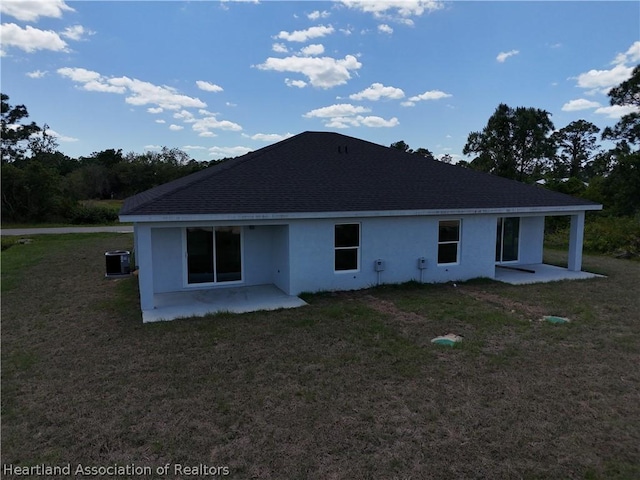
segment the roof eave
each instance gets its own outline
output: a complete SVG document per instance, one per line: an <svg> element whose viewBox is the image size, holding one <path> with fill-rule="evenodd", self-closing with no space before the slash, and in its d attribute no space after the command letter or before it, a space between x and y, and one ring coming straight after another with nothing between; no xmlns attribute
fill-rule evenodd
<svg viewBox="0 0 640 480"><path fill-rule="evenodd" d="M601 210L603 205L597 204L577 205L530 207L482 208L442 209L389 210L385 211L348 211L326 212L292 212L270 213L178 214L156 214L152 215L122 214L118 217L121 222L145 223L151 222L226 221L279 220L337 218L359 218L382 217L466 215L493 215L497 214L522 215L534 215L538 214L557 215L568 214L572 212L593 211Z"/></svg>

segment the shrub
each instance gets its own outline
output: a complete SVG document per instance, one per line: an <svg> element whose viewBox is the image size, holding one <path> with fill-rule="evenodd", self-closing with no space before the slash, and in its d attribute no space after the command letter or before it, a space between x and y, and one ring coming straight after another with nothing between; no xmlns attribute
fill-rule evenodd
<svg viewBox="0 0 640 480"><path fill-rule="evenodd" d="M72 224L99 224L112 223L118 221L118 210L111 207L88 204L79 204L70 211L69 219Z"/></svg>
<svg viewBox="0 0 640 480"><path fill-rule="evenodd" d="M611 254L619 254L629 257L640 255L640 218L634 217L588 216L585 223L584 244L584 250L588 252ZM546 243L548 247L566 248L569 236L569 225L549 233L546 238Z"/></svg>

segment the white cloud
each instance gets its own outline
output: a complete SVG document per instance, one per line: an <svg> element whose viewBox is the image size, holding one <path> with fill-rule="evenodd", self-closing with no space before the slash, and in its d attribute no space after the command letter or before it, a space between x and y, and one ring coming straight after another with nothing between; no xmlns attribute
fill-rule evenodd
<svg viewBox="0 0 640 480"><path fill-rule="evenodd" d="M158 114L163 112L164 110L163 108L159 107L151 107L147 109L147 112L153 114Z"/></svg>
<svg viewBox="0 0 640 480"><path fill-rule="evenodd" d="M377 28L379 33L391 34L394 32L393 28L386 24L379 24Z"/></svg>
<svg viewBox="0 0 640 480"><path fill-rule="evenodd" d="M218 136L214 133L209 131L203 131L198 134L201 137L208 137L206 138L212 137L214 137Z"/></svg>
<svg viewBox="0 0 640 480"><path fill-rule="evenodd" d="M497 55L496 60L501 63L504 63L509 57L514 56L520 53L518 50L511 50L507 52L501 52Z"/></svg>
<svg viewBox="0 0 640 480"><path fill-rule="evenodd" d="M259 141L270 142L275 142L280 141L293 136L293 133L279 134L270 134L258 133L251 136L247 135L242 135L253 140Z"/></svg>
<svg viewBox="0 0 640 480"><path fill-rule="evenodd" d="M184 129L184 127L179 125L173 124L172 123L169 127L170 130L175 131L179 131Z"/></svg>
<svg viewBox="0 0 640 480"><path fill-rule="evenodd" d="M323 45L321 44L311 44L301 49L301 53L306 56L311 56L323 54L325 50Z"/></svg>
<svg viewBox="0 0 640 480"><path fill-rule="evenodd" d="M182 110L179 112L174 113L173 118L180 120L181 120L186 123L193 123L196 121L194 115L190 112L186 110Z"/></svg>
<svg viewBox="0 0 640 480"><path fill-rule="evenodd" d="M580 98L582 99L578 99L572 100L564 104L561 109L563 111L578 111L583 110L600 107L602 105L598 102L592 101Z"/></svg>
<svg viewBox="0 0 640 480"><path fill-rule="evenodd" d="M403 90L399 88L384 85L380 83L373 83L371 86L355 94L352 94L348 97L353 100L359 100L368 99L366 100L376 101L382 98L397 99L403 98L405 94Z"/></svg>
<svg viewBox="0 0 640 480"><path fill-rule="evenodd" d="M378 116L364 116L359 114L371 111L370 109L360 106L356 106L349 104L336 104L329 106L315 109L303 115L306 118L318 118L325 119L325 126L331 128L344 128L364 126L371 127L393 127L399 124L398 118L394 117L388 120Z"/></svg>
<svg viewBox="0 0 640 480"><path fill-rule="evenodd" d="M67 5L63 0L3 0L0 4L0 13L11 16L22 21L36 21L41 17L61 18L64 11L74 12L75 10Z"/></svg>
<svg viewBox="0 0 640 480"><path fill-rule="evenodd" d="M316 87L325 88L329 88L346 83L351 77L350 71L359 69L362 65L354 56L348 55L343 59L335 59L331 57L306 57L292 56L284 58L277 58L269 57L264 63L256 66L262 70L270 70L282 72L289 72L300 73L308 77L311 84Z"/></svg>
<svg viewBox="0 0 640 480"><path fill-rule="evenodd" d="M147 82L127 77L106 77L96 72L80 68L72 68L67 67L56 70L60 75L69 78L73 81L81 84L85 90L113 93L129 93L125 100L126 103L137 106L152 105L170 110L178 110L184 108L199 108L206 107L206 104L199 99L178 93L176 89L166 86L160 86Z"/></svg>
<svg viewBox="0 0 640 480"><path fill-rule="evenodd" d="M628 79L632 73L633 67L628 67L620 63L609 70L597 70L593 69L577 76L577 82L579 87L589 89L594 89L609 88L617 85Z"/></svg>
<svg viewBox="0 0 640 480"><path fill-rule="evenodd" d="M242 146L228 147L216 147L218 146L209 148L210 156L214 158L234 157L238 156L243 155L252 151L254 149L247 147Z"/></svg>
<svg viewBox="0 0 640 480"><path fill-rule="evenodd" d="M370 109L360 106L356 106L349 104L336 104L329 106L312 110L302 115L307 118L326 118L350 116L371 111Z"/></svg>
<svg viewBox="0 0 640 480"><path fill-rule="evenodd" d="M215 136L211 130L216 130L214 129L229 131L241 131L242 127L236 123L226 120L218 121L214 115L211 114L200 119L196 119L192 126L193 130L199 133L200 136Z"/></svg>
<svg viewBox="0 0 640 480"><path fill-rule="evenodd" d="M358 116L346 117L335 117L328 120L325 124L326 127L344 129L344 128L365 126L373 128L392 127L399 125L399 120L395 117L388 120L378 116L366 116L356 115Z"/></svg>
<svg viewBox="0 0 640 480"><path fill-rule="evenodd" d="M636 113L640 112L640 108L636 106L632 105L612 105L614 106L601 107L596 109L594 113L605 115L609 118L614 119L618 119L622 117L631 113Z"/></svg>
<svg viewBox="0 0 640 480"><path fill-rule="evenodd" d="M402 106L414 106L416 102L421 101L438 100L444 98L452 97L452 95L442 91L438 90L430 90L423 93L419 95L410 97L407 101L401 103Z"/></svg>
<svg viewBox="0 0 640 480"><path fill-rule="evenodd" d="M196 83L197 87L202 90L210 92L219 92L223 91L223 88L215 84L206 81L198 80Z"/></svg>
<svg viewBox="0 0 640 480"><path fill-rule="evenodd" d="M161 124L165 124L166 122L166 121L162 119L159 119L155 120L156 123Z"/></svg>
<svg viewBox="0 0 640 480"><path fill-rule="evenodd" d="M158 150L162 149L162 146L159 145L155 145L151 144L149 145L145 145L143 148L146 150Z"/></svg>
<svg viewBox="0 0 640 480"><path fill-rule="evenodd" d="M238 105L231 102L226 102L225 105L231 107L235 107Z"/></svg>
<svg viewBox="0 0 640 480"><path fill-rule="evenodd" d="M292 80L288 78L285 78L285 84L290 87L292 87L303 88L307 86L307 83L301 80Z"/></svg>
<svg viewBox="0 0 640 480"><path fill-rule="evenodd" d="M288 49L285 44L281 43L274 43L272 46L272 50L277 53L288 53Z"/></svg>
<svg viewBox="0 0 640 480"><path fill-rule="evenodd" d="M440 9L444 7L443 2L432 0L342 0L342 4L350 8L373 14L376 19L388 19L409 25L413 25L413 21L410 17L419 16L426 12L429 13Z"/></svg>
<svg viewBox="0 0 640 480"><path fill-rule="evenodd" d="M281 31L276 37L276 38L284 40L291 42L305 42L310 39L322 37L334 33L334 29L330 24L328 27L323 25L311 27L309 29L291 32Z"/></svg>
<svg viewBox="0 0 640 480"><path fill-rule="evenodd" d="M80 25L76 25L72 27L67 27L64 31L59 34L64 37L76 41L80 41L86 35L92 35L95 33L86 29Z"/></svg>
<svg viewBox="0 0 640 480"><path fill-rule="evenodd" d="M308 18L313 21L317 20L320 18L326 18L330 16L330 13L327 11L320 11L316 10L307 15Z"/></svg>
<svg viewBox="0 0 640 480"><path fill-rule="evenodd" d="M636 62L640 61L640 41L635 41L631 46L625 53L619 53L611 64L624 64L630 62Z"/></svg>
<svg viewBox="0 0 640 480"><path fill-rule="evenodd" d="M72 80L72 81L80 83L86 83L92 81L97 81L101 79L101 75L97 72L88 70L83 68L73 68L65 67L57 70L57 73Z"/></svg>
<svg viewBox="0 0 640 480"><path fill-rule="evenodd" d="M36 79L39 78L43 78L48 72L46 71L37 70L30 72L26 73L26 76Z"/></svg>
<svg viewBox="0 0 640 480"><path fill-rule="evenodd" d="M181 147L181 149L185 151L194 150L206 150L207 148L208 147L201 146L186 145Z"/></svg>
<svg viewBox="0 0 640 480"><path fill-rule="evenodd" d="M68 49L66 42L55 32L50 30L40 30L27 25L24 29L14 23L0 24L0 35L2 39L3 47L10 46L17 47L28 53L32 53L38 50L45 50L66 52Z"/></svg>
<svg viewBox="0 0 640 480"><path fill-rule="evenodd" d="M60 142L66 143L70 143L79 141L79 139L77 138L63 135L51 129L47 129L46 134L52 137L55 137L56 140ZM41 132L39 136L42 136Z"/></svg>

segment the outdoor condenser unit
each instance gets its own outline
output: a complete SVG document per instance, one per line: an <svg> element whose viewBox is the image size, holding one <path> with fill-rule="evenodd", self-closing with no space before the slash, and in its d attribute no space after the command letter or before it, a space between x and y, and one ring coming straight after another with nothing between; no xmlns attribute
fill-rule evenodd
<svg viewBox="0 0 640 480"><path fill-rule="evenodd" d="M109 251L105 253L105 257L106 271L105 276L109 278L113 277L126 276L130 274L130 251L117 250L115 251Z"/></svg>

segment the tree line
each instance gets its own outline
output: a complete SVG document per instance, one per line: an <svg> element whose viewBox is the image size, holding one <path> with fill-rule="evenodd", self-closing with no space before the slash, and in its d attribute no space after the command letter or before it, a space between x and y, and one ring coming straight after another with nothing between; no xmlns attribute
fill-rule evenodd
<svg viewBox="0 0 640 480"><path fill-rule="evenodd" d="M141 153L123 153L121 149L109 149L93 153L87 157L72 158L59 151L56 138L48 133L48 126L25 121L29 115L25 105L11 106L7 95L2 94L1 127L2 161L1 170L2 192L1 204L3 221L24 222L82 220L82 216L87 213L81 201L88 200L121 199L205 168L215 162L203 162L192 159L181 149L164 147L160 150ZM115 220L113 211L109 220ZM87 218L89 222L97 218Z"/></svg>
<svg viewBox="0 0 640 480"><path fill-rule="evenodd" d="M511 107L505 104L499 104L483 129L469 134L463 150L464 155L475 157L470 161L459 161L459 165L527 183L539 183L548 188L589 199L603 204L608 214L622 216L640 214L640 65L635 67L631 78L623 82L608 93L611 106L630 107L630 113L623 115L616 124L601 131L596 125L583 119L575 121L556 131L549 112L531 107ZM421 148L414 151L402 140L389 146L408 152L434 157L427 149ZM611 148L604 149L599 139L610 143ZM443 156L440 161L452 162L451 156Z"/></svg>
<svg viewBox="0 0 640 480"><path fill-rule="evenodd" d="M545 187L590 199L603 204L607 214L625 216L640 214L640 64L630 78L608 92L610 104L630 110L616 124L601 131L596 125L581 118L556 131L548 111L530 107L511 107L505 104L499 104L483 129L469 134L462 153L473 159L460 161L458 165L529 183L543 183ZM29 115L25 105L10 106L8 96L2 93L1 126L2 219L15 222L84 220L83 200L98 199L121 199L202 169L213 163L196 161L180 149L163 147L160 151L124 154L121 149L110 149L93 153L87 157L71 158L59 151L56 138L50 134L46 123L42 128L34 122L27 123ZM401 139L390 147L427 158L435 158L428 148L412 149ZM450 163L454 160L446 154L438 160ZM611 147L605 150L599 140L608 142ZM88 222L97 220L89 215Z"/></svg>

